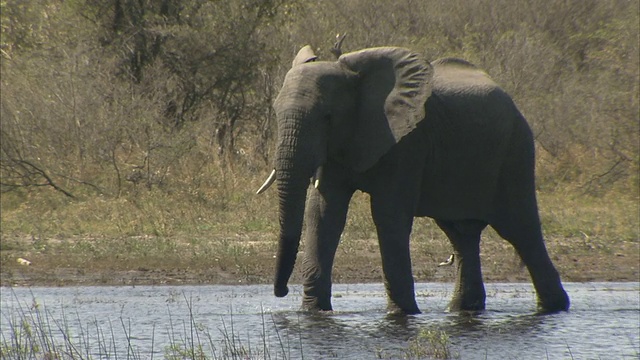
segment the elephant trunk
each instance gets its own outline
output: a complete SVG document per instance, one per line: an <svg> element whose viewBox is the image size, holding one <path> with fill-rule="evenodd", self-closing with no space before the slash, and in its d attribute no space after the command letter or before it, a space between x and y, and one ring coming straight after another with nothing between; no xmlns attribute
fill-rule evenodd
<svg viewBox="0 0 640 360"><path fill-rule="evenodd" d="M296 259L301 237L304 210L306 198L306 188L301 189L296 186L287 184L280 185L280 182L278 186L279 198L279 204L280 230L278 248L276 256L276 269L274 285L274 294L278 297L286 296L288 292L287 283L292 273Z"/></svg>
<svg viewBox="0 0 640 360"><path fill-rule="evenodd" d="M288 292L287 284L294 267L300 242L303 223L306 194L313 168L312 163L309 159L309 152L304 150L305 143L299 140L300 132L298 120L283 121L279 130L280 139L277 151L276 166L276 171L279 202L279 218L280 228L279 241L276 259L276 271L274 283L274 294L278 297L286 296Z"/></svg>

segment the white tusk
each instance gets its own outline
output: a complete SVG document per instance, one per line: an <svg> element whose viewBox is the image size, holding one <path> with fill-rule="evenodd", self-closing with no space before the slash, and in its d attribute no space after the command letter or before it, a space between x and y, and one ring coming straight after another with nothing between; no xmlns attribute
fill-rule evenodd
<svg viewBox="0 0 640 360"><path fill-rule="evenodd" d="M451 254L449 258L444 262L441 263L437 266L449 266L453 264L454 262L455 255L453 254Z"/></svg>
<svg viewBox="0 0 640 360"><path fill-rule="evenodd" d="M313 184L315 189L318 189L320 185L320 179L322 178L323 174L323 166L319 166L315 173L313 177Z"/></svg>
<svg viewBox="0 0 640 360"><path fill-rule="evenodd" d="M256 194L260 194L267 190L275 181L276 179L276 171L277 170L273 169L267 180L264 183L257 191Z"/></svg>

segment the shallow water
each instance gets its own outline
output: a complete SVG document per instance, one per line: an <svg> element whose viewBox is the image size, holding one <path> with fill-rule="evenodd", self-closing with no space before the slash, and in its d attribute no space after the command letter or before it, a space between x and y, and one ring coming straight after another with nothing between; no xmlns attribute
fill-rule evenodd
<svg viewBox="0 0 640 360"><path fill-rule="evenodd" d="M10 344L12 329L25 317L47 324L52 337L61 338L65 332L81 353L97 358L161 358L176 349L193 348L200 344L211 359L245 353L251 358L360 359L404 357L420 335L432 330L448 335L447 347L451 354L462 359L598 359L638 359L640 352L640 283L565 283L573 305L569 312L543 316L535 315L535 294L530 284L487 284L487 311L477 315L450 314L444 312L453 288L453 284L425 283L416 285L420 315L401 318L389 317L385 311L386 299L382 284L334 285L333 313L312 315L299 312L301 288L293 285L289 297L281 299L273 298L271 286L179 286L20 288L2 288L0 299L2 344Z"/></svg>

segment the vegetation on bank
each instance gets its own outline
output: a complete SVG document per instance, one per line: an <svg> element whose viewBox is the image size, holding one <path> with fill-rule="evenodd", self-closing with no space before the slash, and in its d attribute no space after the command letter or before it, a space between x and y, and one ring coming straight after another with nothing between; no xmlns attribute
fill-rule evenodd
<svg viewBox="0 0 640 360"><path fill-rule="evenodd" d="M347 51L382 45L404 46L423 53L431 60L450 55L467 59L489 72L513 97L535 132L537 149L537 179L543 225L549 244L563 262L577 248L616 258L638 249L639 225L639 16L638 1L588 0L557 1L537 0L366 1L246 0L223 1L39 0L27 2L0 1L1 42L0 157L1 222L0 265L3 276L22 269L15 259L22 256L45 268L206 269L214 258L219 269L245 275L246 280L265 271L277 229L274 192L255 197L254 193L271 169L276 130L270 106L298 48L310 43L323 60L333 59L329 51L337 33L349 32L343 48ZM355 198L341 252L360 255L376 244L365 196ZM429 220L417 221L413 247L435 260L448 250L444 237ZM486 234L489 245L495 235Z"/></svg>

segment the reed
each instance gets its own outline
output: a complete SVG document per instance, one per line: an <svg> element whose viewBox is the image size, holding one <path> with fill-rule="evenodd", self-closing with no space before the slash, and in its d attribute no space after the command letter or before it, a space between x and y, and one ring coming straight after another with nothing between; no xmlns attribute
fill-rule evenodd
<svg viewBox="0 0 640 360"><path fill-rule="evenodd" d="M106 327L102 327L95 321L83 326L84 322L77 313L72 320L64 311L60 317L56 317L34 298L29 306L20 302L14 294L15 306L2 314L2 321L9 329L1 332L0 351L0 359L28 360L53 359L63 360L68 359L122 359L131 360L160 358L170 360L283 359L304 358L301 352L290 347L291 340L276 329L275 337L266 330L270 315L262 310L262 333L258 341L248 338L244 339L235 328L234 317L231 311L227 318L221 316L218 326L220 332L218 336L196 319L193 309L193 299L183 294L183 299L188 309L188 318L177 318L169 312L167 318L168 341L164 344L159 344L157 338L158 327L154 324L151 334L141 336L135 332L130 319L120 318L114 323L110 321Z"/></svg>

